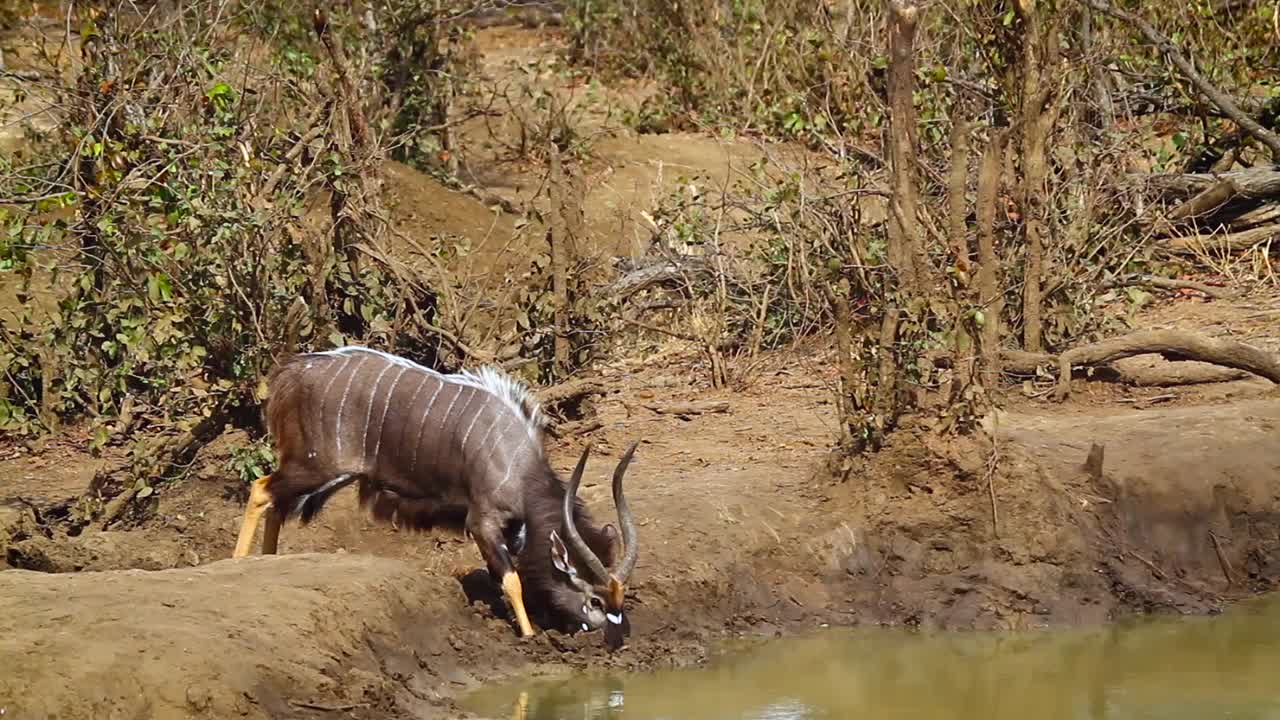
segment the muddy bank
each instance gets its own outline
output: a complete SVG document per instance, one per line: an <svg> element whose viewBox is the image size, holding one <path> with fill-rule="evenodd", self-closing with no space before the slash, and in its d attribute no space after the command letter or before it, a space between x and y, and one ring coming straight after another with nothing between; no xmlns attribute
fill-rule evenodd
<svg viewBox="0 0 1280 720"><path fill-rule="evenodd" d="M1001 413L995 444L976 438L941 440L923 426L896 435L882 457L855 468L843 494L858 522L850 525L843 572L828 575L833 592L847 595L854 615L885 622L954 628L1009 628L1100 623L1134 612L1216 613L1231 600L1275 589L1280 571L1280 402L1268 397L1237 402L1140 410L1073 410L1055 415L1027 412Z"/></svg>
<svg viewBox="0 0 1280 720"><path fill-rule="evenodd" d="M461 693L514 674L548 674L604 668L637 669L701 663L724 638L794 633L821 625L881 623L960 628L997 628L1089 624L1143 611L1211 613L1233 599L1272 589L1279 574L1280 400L1270 397L1136 409L1023 407L1000 417L994 465L989 441L979 438L940 440L925 426L905 427L879 455L857 465L841 482L822 473L827 403L809 388L778 385L733 395L727 415L680 420L628 408L637 393L670 402L708 393L669 382L661 372L621 372L609 381L619 389L602 403L596 453L613 456L633 437L644 437L630 492L644 546L631 593L632 643L614 656L605 652L596 634L567 637L554 632L519 641L472 544L453 536L403 534L370 524L344 495L311 528L286 527L279 557L226 561L242 508L217 447L190 482L163 489L150 516L117 530L67 536L36 521L37 509L12 502L0 516L8 561L50 572L0 572L0 666L20 669L0 680L0 704L24 717L312 717L316 712L297 703L349 708L354 717L457 717L453 702ZM589 464L583 495L591 505L607 504L609 462ZM553 465L564 470L581 448L571 441L552 448ZM1082 467L1094 443L1104 445L1101 473Z"/></svg>
<svg viewBox="0 0 1280 720"><path fill-rule="evenodd" d="M429 619L433 605L445 604L442 581L425 577L396 561L346 555L313 556L298 555L159 572L133 571L95 572L56 575L12 570L0 574L0 653L6 670L0 678L0 701L8 716L29 718L186 717L285 717L297 712L288 701L366 705L374 710L395 702L399 689L382 668L378 646ZM417 702L431 703L430 692Z"/></svg>

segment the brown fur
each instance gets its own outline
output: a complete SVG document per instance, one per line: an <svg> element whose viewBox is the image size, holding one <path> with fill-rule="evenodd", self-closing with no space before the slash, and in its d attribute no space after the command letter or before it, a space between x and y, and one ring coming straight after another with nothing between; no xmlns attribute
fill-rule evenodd
<svg viewBox="0 0 1280 720"><path fill-rule="evenodd" d="M561 516L563 499L568 487L549 466L545 466L545 473L542 477L527 479L525 501L527 536L526 545L518 560L521 574L533 588L546 588L552 581L552 573L557 572L552 565L550 531L555 529L562 539L566 536ZM575 526L588 546L607 566L613 565L618 541L596 524L580 498L575 498L574 507Z"/></svg>
<svg viewBox="0 0 1280 720"><path fill-rule="evenodd" d="M394 490L379 484L375 478L355 473L348 480L328 490L319 491L334 478L310 459L298 416L304 411L299 391L304 362L311 356L305 354L292 357L277 365L268 377L270 394L265 411L267 426L278 454L278 469L267 486L274 507L281 508L286 515L299 514L303 523L310 521L332 495L348 484L357 482L359 503L368 510L375 521L394 525L398 529L421 531L436 528L462 532L470 508L447 502L444 497L433 497L429 478L412 489L424 494L411 496L404 487ZM519 477L527 542L514 559L528 591L539 594L557 583L552 558L550 534L554 529L562 538L566 536L561 517L561 508L567 487L543 457L537 463L531 477ZM612 564L619 545L616 532L611 526L597 527L581 500L575 497L574 512L577 529L589 547L607 564Z"/></svg>

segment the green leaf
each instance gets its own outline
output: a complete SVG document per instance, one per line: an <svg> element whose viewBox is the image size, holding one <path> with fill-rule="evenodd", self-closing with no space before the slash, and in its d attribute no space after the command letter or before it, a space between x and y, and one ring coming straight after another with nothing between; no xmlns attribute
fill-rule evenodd
<svg viewBox="0 0 1280 720"><path fill-rule="evenodd" d="M211 100L215 100L219 98L224 98L232 95L233 91L231 87L226 83L221 81L216 83L206 92L206 96Z"/></svg>
<svg viewBox="0 0 1280 720"><path fill-rule="evenodd" d="M153 494L154 490L151 486L147 485L138 490L135 496L136 499L145 499Z"/></svg>
<svg viewBox="0 0 1280 720"><path fill-rule="evenodd" d="M99 449L105 446L109 438L109 431L105 425L99 425L95 430L90 444L91 450Z"/></svg>

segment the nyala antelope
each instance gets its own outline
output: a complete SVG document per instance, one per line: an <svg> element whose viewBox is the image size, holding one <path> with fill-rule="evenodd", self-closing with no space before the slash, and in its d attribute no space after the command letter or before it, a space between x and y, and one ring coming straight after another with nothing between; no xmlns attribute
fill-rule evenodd
<svg viewBox="0 0 1280 720"><path fill-rule="evenodd" d="M608 645L616 650L630 630L624 614L625 585L636 564L639 546L621 482L637 446L628 448L614 471L612 488L622 537L612 524L597 526L576 494L590 448L584 449L567 486L550 467L542 445L542 416L536 400L521 383L491 368L456 374L441 374L400 357L362 347L344 347L335 350L295 355L281 363L270 373L266 420L279 463L276 471L253 482L233 558L248 555L260 517L266 516L261 552L275 554L281 525L291 516L308 524L335 492L355 482L360 503L376 520L419 531L435 527L464 531L473 538L493 578L499 582L524 637L534 634L523 602L526 586L581 631L603 628Z"/></svg>

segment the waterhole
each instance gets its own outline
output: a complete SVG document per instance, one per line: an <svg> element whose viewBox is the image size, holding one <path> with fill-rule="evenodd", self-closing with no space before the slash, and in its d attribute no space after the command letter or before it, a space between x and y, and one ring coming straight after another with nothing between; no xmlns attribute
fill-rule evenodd
<svg viewBox="0 0 1280 720"><path fill-rule="evenodd" d="M632 720L760 720L953 718L965 720L1238 719L1280 718L1280 598L1275 596L1241 604L1220 616L1145 618L1096 628L1015 632L926 632L878 628L826 630L808 636L775 640L719 655L702 668L619 675L588 675L559 680L519 682L485 688L465 699L463 707L484 717L526 720L586 720L624 717Z"/></svg>

